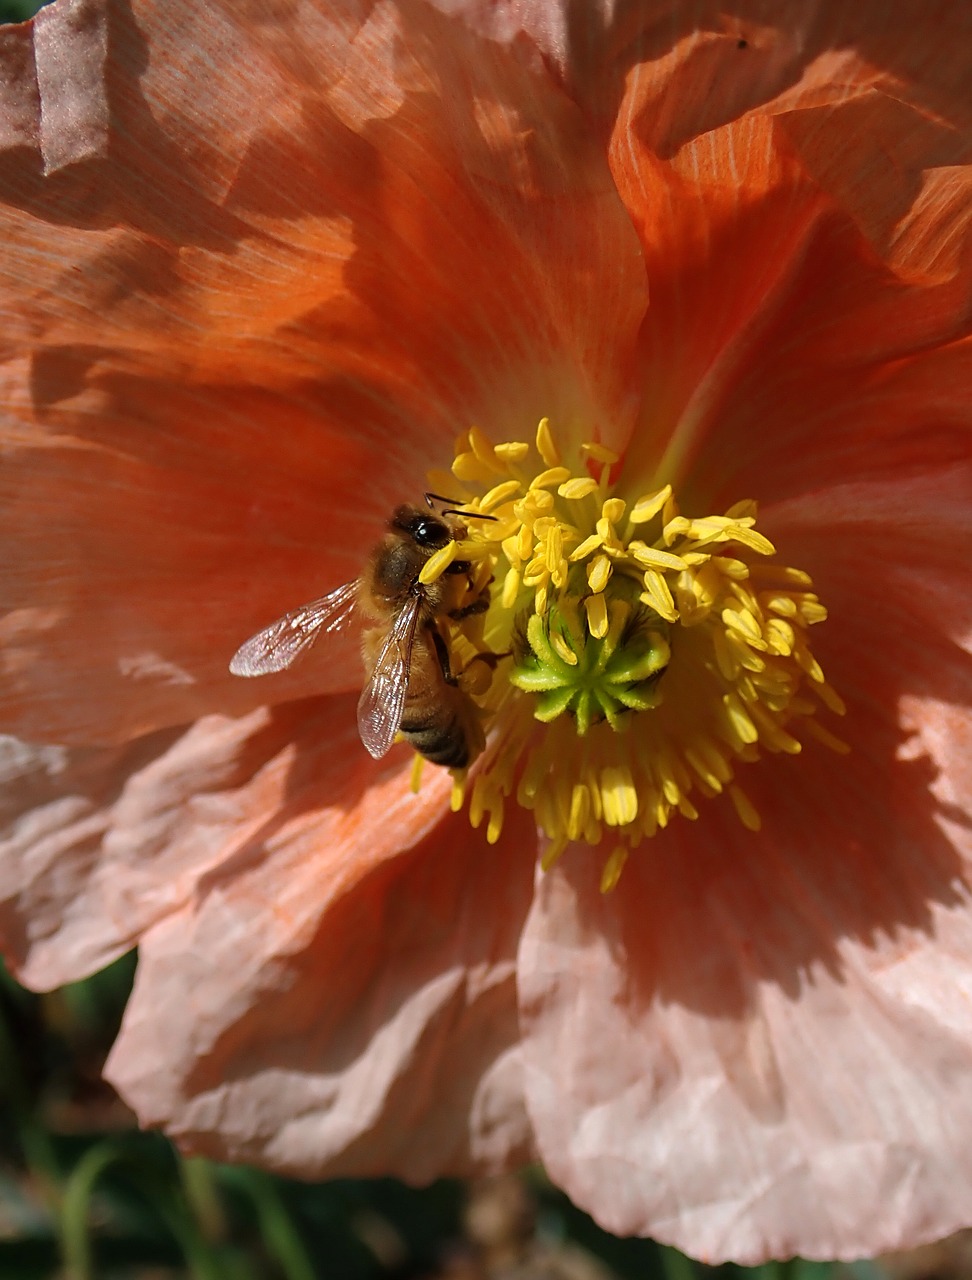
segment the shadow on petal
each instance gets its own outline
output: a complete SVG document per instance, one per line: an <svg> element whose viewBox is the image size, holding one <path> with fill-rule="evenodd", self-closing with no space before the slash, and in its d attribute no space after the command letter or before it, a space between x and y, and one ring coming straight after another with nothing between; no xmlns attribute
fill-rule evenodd
<svg viewBox="0 0 972 1280"><path fill-rule="evenodd" d="M494 1171L530 1157L530 1142L520 1090L515 982L515 949L531 894L535 836L525 818L516 819L506 841L492 849L457 816L441 817L442 785L430 778L431 795L409 796L401 771L376 785L333 830L313 824L272 843L265 858L213 880L192 911L172 919L144 939L135 991L109 1065L110 1076L145 1123L162 1124L187 1150L235 1160L253 1160L299 1176L396 1174L421 1183L447 1172ZM191 993L191 1018L173 1021L186 992ZM426 817L422 828L403 815L409 806Z"/></svg>

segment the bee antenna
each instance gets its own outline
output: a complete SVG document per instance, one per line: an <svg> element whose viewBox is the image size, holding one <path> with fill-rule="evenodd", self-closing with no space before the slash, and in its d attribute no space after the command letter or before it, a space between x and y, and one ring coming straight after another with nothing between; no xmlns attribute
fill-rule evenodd
<svg viewBox="0 0 972 1280"><path fill-rule="evenodd" d="M459 509L448 509L440 513L444 516L455 515L465 519L474 519L494 521L498 521L498 517L491 515Z"/></svg>
<svg viewBox="0 0 972 1280"><path fill-rule="evenodd" d="M471 518L494 521L498 520L498 517L462 509L457 500L449 498L431 492L427 492L423 495L427 504L432 509L434 501L450 505L439 513L443 516L454 515L465 518Z"/></svg>
<svg viewBox="0 0 972 1280"><path fill-rule="evenodd" d="M431 492L425 492L424 497L427 505L432 509L434 502L438 502L447 506L456 507L462 504L460 500L447 497ZM442 514L449 514L445 512Z"/></svg>

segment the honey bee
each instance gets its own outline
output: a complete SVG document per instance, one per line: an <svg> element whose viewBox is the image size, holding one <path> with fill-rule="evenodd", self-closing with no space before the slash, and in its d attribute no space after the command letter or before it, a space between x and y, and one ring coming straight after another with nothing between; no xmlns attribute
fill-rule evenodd
<svg viewBox="0 0 972 1280"><path fill-rule="evenodd" d="M436 581L425 585L418 580L421 570L435 552L467 534L464 525L447 517L461 512L436 513L406 503L395 509L383 539L373 551L362 577L284 615L245 642L230 661L230 672L240 676L257 676L285 670L323 634L342 631L356 612L362 616L362 655L369 675L357 706L358 729L364 746L375 759L385 756L399 730L413 748L431 762L453 768L467 767L483 749L484 739L476 703L457 685L448 645L440 627L444 618L461 619L488 609L489 585L473 595L471 562L454 559Z"/></svg>

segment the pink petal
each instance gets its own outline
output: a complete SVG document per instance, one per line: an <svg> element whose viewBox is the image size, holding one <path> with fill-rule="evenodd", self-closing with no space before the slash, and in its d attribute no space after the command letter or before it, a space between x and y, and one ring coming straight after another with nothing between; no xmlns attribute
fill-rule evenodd
<svg viewBox="0 0 972 1280"><path fill-rule="evenodd" d="M195 904L151 931L143 941L135 991L108 1067L109 1076L146 1124L161 1124L188 1151L263 1164L301 1177L390 1174L422 1183L442 1174L496 1171L531 1158L531 1138L523 1107L515 996L515 949L531 894L535 836L524 814L494 849L460 817L440 818L450 780L438 770L416 798L408 793L402 773L368 791L355 810L275 831L264 857L238 865L232 876L214 876Z"/></svg>
<svg viewBox="0 0 972 1280"><path fill-rule="evenodd" d="M62 0L41 10L31 23L4 30L0 48L0 151L24 146L41 152L44 176L104 154L108 137L109 104L103 81L107 53L107 27L104 0Z"/></svg>
<svg viewBox="0 0 972 1280"><path fill-rule="evenodd" d="M161 731L119 748L28 748L6 738L2 751L6 830L0 858L0 940L23 982L45 989L87 975L136 944L144 931L191 901L207 877L246 862L281 823L307 821L352 807L377 773L357 738L353 696L264 708L238 720L210 715L188 728Z"/></svg>
<svg viewBox="0 0 972 1280"><path fill-rule="evenodd" d="M856 860L846 838L810 861L792 833L791 824L768 823L759 842L740 839L729 825L712 831L713 848L701 855L677 832L634 862L631 881L606 900L597 893L598 868L588 856L544 882L521 951L528 1103L542 1157L553 1179L612 1232L654 1235L708 1261L730 1258L749 1264L773 1257L853 1258L943 1235L967 1221L972 1164L961 1136L972 1122L969 993L972 976L968 894L952 888L941 849L926 873L903 866L916 850L889 847L879 876ZM847 787L834 786L828 803L852 803ZM819 823L823 809L804 805L803 821Z"/></svg>

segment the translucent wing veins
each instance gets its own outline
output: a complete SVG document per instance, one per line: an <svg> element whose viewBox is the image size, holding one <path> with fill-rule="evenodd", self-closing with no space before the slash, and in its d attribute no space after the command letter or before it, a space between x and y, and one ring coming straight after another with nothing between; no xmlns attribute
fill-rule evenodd
<svg viewBox="0 0 972 1280"><path fill-rule="evenodd" d="M365 747L374 758L381 758L389 750L401 724L408 685L412 651L417 623L423 605L418 595L410 597L396 618L385 640L372 673L362 692L357 709L359 734Z"/></svg>
<svg viewBox="0 0 972 1280"><path fill-rule="evenodd" d="M319 599L306 604L286 614L247 640L236 652L229 665L230 672L236 676L253 677L281 671L289 667L298 657L312 646L321 633L330 634L342 630L351 619L360 584L356 580L345 584Z"/></svg>

